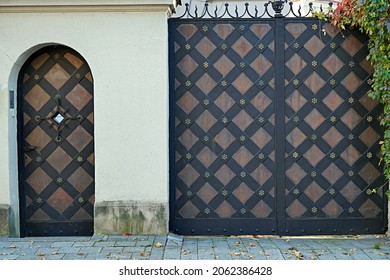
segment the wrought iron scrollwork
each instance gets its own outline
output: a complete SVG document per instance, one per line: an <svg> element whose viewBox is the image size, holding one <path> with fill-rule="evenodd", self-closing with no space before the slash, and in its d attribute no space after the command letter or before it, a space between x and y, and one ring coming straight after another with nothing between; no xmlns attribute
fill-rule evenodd
<svg viewBox="0 0 390 280"><path fill-rule="evenodd" d="M228 3L226 3L220 7L216 6L212 9L209 3L205 3L201 12L199 7L195 5L192 12L190 4L186 2L184 13L178 16L173 15L172 18L182 19L186 18L191 19L198 19L209 18L214 19L229 18L233 19L250 18L255 19L266 18L289 17L287 16L299 18L312 17L315 11L312 2L308 3L308 11L303 14L301 5L298 6L292 2L288 2L288 0L275 0L264 3L264 9L259 5L253 5L251 8L251 4L247 3L244 4L245 9L239 9L239 5L232 6ZM329 1L327 12L333 12L333 3ZM322 5L318 8L321 12L325 11ZM288 9L285 8L285 2L289 5Z"/></svg>

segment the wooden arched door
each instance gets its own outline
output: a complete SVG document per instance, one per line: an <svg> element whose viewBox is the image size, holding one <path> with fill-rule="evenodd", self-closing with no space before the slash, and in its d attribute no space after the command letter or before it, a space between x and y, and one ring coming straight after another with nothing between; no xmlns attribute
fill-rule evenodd
<svg viewBox="0 0 390 280"><path fill-rule="evenodd" d="M19 184L20 202L21 236L93 235L94 180L94 130L93 99L93 80L91 71L86 61L76 52L68 47L60 46L53 46L40 50L32 55L21 69L18 81L19 165Z"/></svg>

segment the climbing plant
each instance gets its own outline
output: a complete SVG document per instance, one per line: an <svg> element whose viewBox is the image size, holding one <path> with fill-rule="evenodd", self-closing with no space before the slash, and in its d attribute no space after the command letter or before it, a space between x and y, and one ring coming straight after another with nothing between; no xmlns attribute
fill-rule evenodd
<svg viewBox="0 0 390 280"><path fill-rule="evenodd" d="M384 165L384 173L388 183L390 180L390 5L389 0L341 0L334 9L327 13L314 13L318 18L330 21L330 23L342 30L351 27L359 28L361 32L368 34L369 38L368 46L369 48L369 54L366 58L371 62L374 72L369 96L383 104L384 110L384 114L381 123L385 129L383 141L380 142L382 152ZM386 193L388 198L390 198L390 189Z"/></svg>

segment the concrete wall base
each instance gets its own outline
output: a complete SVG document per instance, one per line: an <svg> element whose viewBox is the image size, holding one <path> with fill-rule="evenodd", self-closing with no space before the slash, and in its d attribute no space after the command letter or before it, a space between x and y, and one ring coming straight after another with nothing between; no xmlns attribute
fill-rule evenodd
<svg viewBox="0 0 390 280"><path fill-rule="evenodd" d="M0 205L0 236L9 236L9 213L10 207L7 205Z"/></svg>
<svg viewBox="0 0 390 280"><path fill-rule="evenodd" d="M126 201L104 201L106 202L95 203L95 223L94 230L95 235L119 235L127 233L132 234L151 234L156 235L167 234L168 230L168 207L166 203Z"/></svg>

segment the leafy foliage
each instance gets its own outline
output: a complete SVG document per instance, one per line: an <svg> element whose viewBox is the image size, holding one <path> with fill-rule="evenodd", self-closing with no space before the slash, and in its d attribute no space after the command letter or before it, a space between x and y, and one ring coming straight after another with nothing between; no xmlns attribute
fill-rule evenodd
<svg viewBox="0 0 390 280"><path fill-rule="evenodd" d="M383 104L384 110L384 115L381 123L385 128L384 137L384 141L380 142L385 167L384 174L388 181L390 181L390 7L389 0L342 0L333 11L326 15L329 21L334 25L338 27L342 30L348 27L358 27L364 33L369 34L369 40L368 44L369 50L369 54L367 58L371 63L374 69L372 84L372 88L369 93L370 96ZM385 193L390 199L390 190Z"/></svg>

